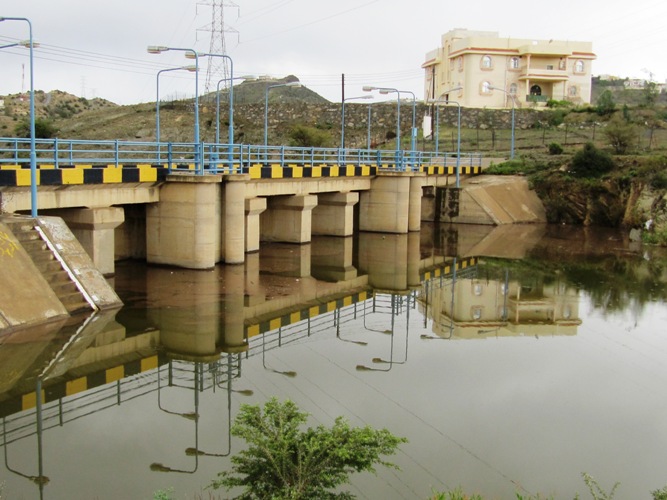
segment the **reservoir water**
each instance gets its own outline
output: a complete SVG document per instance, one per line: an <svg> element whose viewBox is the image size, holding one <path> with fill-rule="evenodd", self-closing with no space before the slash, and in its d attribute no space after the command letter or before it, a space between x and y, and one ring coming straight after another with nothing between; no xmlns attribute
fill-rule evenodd
<svg viewBox="0 0 667 500"><path fill-rule="evenodd" d="M539 225L501 227L424 225L421 232L408 235L359 234L353 238L319 238L307 245L266 244L243 265L197 271L151 266L135 261L118 262L111 282L125 305L122 309L50 327L0 334L0 413L2 419L0 499L149 499L162 490L175 498L229 498L227 492L203 489L245 444L230 436L230 425L242 404L262 404L270 398L290 399L310 414L309 425L329 425L340 414L353 424L385 428L408 440L391 459L401 470L379 467L376 474L353 475L348 491L363 499L427 499L433 492L461 487L464 491L501 499L540 494L558 499L590 498L581 473L588 473L608 492L617 481L616 499L650 498L650 491L667 486L667 255L662 250L629 242L624 232Z"/></svg>

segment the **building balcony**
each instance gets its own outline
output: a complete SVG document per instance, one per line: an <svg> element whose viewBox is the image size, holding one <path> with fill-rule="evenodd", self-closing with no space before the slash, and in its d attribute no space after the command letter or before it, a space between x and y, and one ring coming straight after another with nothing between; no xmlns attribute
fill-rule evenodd
<svg viewBox="0 0 667 500"><path fill-rule="evenodd" d="M530 95L526 95L526 102L542 103L546 103L550 98L551 100L551 96L545 95L532 95L528 94Z"/></svg>
<svg viewBox="0 0 667 500"><path fill-rule="evenodd" d="M565 70L532 67L530 68L522 67L519 77L520 80L543 81L564 81L570 78Z"/></svg>

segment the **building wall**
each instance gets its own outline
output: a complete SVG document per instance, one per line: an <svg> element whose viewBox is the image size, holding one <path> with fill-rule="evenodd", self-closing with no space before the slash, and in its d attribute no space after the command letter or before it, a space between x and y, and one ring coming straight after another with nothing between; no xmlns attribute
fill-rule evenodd
<svg viewBox="0 0 667 500"><path fill-rule="evenodd" d="M510 93L515 97L517 107L529 105L544 106L548 99L569 100L578 103L589 103L591 92L592 62L595 58L591 42L580 42L500 38L497 33L462 30L454 30L442 35L441 46L427 53L423 67L425 71L425 99L430 100L447 98L467 107L485 107L496 108L512 106Z"/></svg>

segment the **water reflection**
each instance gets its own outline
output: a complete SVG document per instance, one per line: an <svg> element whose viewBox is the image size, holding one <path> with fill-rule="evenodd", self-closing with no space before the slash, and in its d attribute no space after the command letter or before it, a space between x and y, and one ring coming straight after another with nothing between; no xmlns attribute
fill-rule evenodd
<svg viewBox="0 0 667 500"><path fill-rule="evenodd" d="M7 495L33 495L35 486L41 498L95 497L144 497L172 483L184 494L193 494L223 467L236 446L230 431L236 409L245 399L258 403L273 395L304 400L321 419L360 410L352 401L370 384L393 402L396 388L419 387L425 392L398 390L417 419L398 424L397 433L415 433L410 439L419 443L419 433L440 425L429 421L430 405L435 405L424 379L440 371L448 352L459 340L576 337L590 313L586 300L605 314L631 309L637 319L647 304L658 303L664 312L666 260L634 248L617 233L569 232L570 228L539 226L501 228L440 226L424 226L422 232L408 235L359 234L356 238L318 238L310 245L271 245L250 256L245 266L220 266L209 272L150 267L134 262L118 263L114 286L126 305L123 309L33 329L0 333L0 409ZM527 488L523 471L502 472L509 457L495 458L499 449L487 450L462 428L454 435L451 426L437 430L465 451L458 459L483 479L470 479L464 469L458 469L458 480L435 465L452 456L420 455L428 446L406 450L405 474L354 483L359 495L374 498L426 498L432 489L468 483L472 490L550 492L541 486ZM89 492L74 477L96 477L101 465L93 451L123 437L143 444L124 459L133 466L125 485L96 483ZM387 409L362 404L364 421L386 426ZM339 396L324 412L322 396L303 396L320 384ZM82 461L57 456L70 440L78 442ZM95 444L84 438L97 421L115 430L107 434L95 434ZM485 400L489 394L467 385L473 400ZM104 478L124 475L119 466L104 469ZM473 342L461 355L484 356ZM108 420L126 419L134 425L117 427ZM341 393L332 385L338 378L345 388ZM498 355L516 344L505 344Z"/></svg>

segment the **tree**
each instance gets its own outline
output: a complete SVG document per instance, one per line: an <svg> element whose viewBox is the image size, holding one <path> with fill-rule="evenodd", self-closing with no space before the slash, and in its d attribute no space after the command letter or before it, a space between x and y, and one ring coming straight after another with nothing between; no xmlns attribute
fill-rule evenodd
<svg viewBox="0 0 667 500"><path fill-rule="evenodd" d="M349 475L354 472L375 471L374 464L397 468L395 465L380 459L380 455L392 455L406 439L394 436L386 429L376 430L368 426L361 428L351 428L343 417L338 417L331 429L323 426L301 430L309 415L299 410L295 403L288 400L283 403L274 398L264 404L263 411L258 405L242 405L231 430L232 435L243 438L250 446L231 458L232 470L220 472L210 486L215 489L243 487L244 491L237 499L283 499L288 500L339 498L354 498L349 492L335 493L328 491L348 482Z"/></svg>
<svg viewBox="0 0 667 500"><path fill-rule="evenodd" d="M35 118L35 138L45 139L53 137L57 133L57 129L51 121L41 118ZM18 137L26 138L30 137L30 121L26 119L18 123L15 128L15 132Z"/></svg>
<svg viewBox="0 0 667 500"><path fill-rule="evenodd" d="M604 116L612 114L616 108L616 104L613 98L612 92L608 89L603 91L600 95L597 100L596 112L601 116Z"/></svg>
<svg viewBox="0 0 667 500"><path fill-rule="evenodd" d="M570 173L576 177L597 177L607 172L611 171L614 167L614 162L609 154L596 148L592 143L586 143L583 148L575 153L571 161L571 168Z"/></svg>
<svg viewBox="0 0 667 500"><path fill-rule="evenodd" d="M604 130L604 133L609 143L613 148L616 154L624 154L630 147L637 137L636 128L632 123L629 123L622 118L614 117L607 124Z"/></svg>

